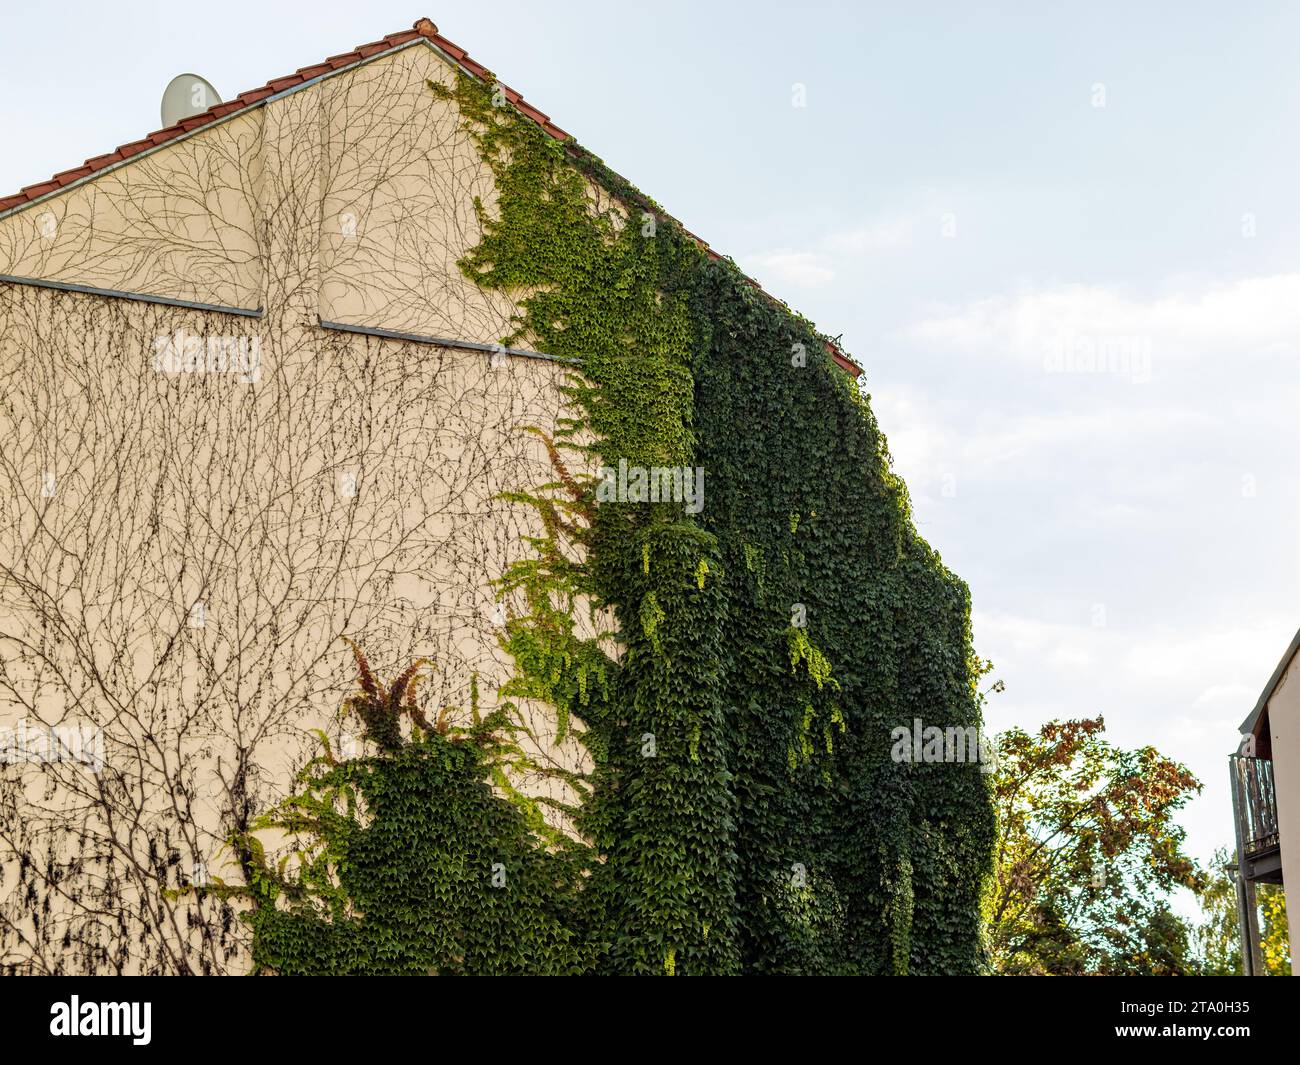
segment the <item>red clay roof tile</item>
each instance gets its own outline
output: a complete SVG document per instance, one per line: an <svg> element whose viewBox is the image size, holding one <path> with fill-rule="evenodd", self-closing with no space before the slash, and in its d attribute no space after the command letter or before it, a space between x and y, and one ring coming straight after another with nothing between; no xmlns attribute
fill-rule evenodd
<svg viewBox="0 0 1300 1065"><path fill-rule="evenodd" d="M527 117L539 125L544 127L549 121L549 116L528 104L520 96L515 102L518 109Z"/></svg>

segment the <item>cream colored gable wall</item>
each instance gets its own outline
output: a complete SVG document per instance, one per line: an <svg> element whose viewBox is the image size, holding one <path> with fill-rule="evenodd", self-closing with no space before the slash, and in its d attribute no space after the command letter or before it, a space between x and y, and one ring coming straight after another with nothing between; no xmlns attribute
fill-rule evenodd
<svg viewBox="0 0 1300 1065"><path fill-rule="evenodd" d="M256 110L201 131L0 219L0 274L25 277L251 309L258 307L261 279L258 233L262 113Z"/></svg>
<svg viewBox="0 0 1300 1065"><path fill-rule="evenodd" d="M478 196L490 211L497 198L491 172L483 165L453 103L436 99L425 84L430 80L452 86L455 70L430 47L417 45L318 86L324 136L320 314L326 320L488 343L509 334L514 307L506 296L482 290L463 277L455 262L480 239L480 228L472 201Z"/></svg>
<svg viewBox="0 0 1300 1065"><path fill-rule="evenodd" d="M492 208L496 195L490 171L483 165L453 103L436 99L426 86L429 79L451 85L455 68L433 49L420 42L285 95L0 219L0 274L248 309L268 307L262 264L273 260L278 229L299 212L286 212L281 190L312 191L319 261L312 277L318 315L325 320L484 343L495 342L510 331L514 306L508 297L476 287L461 275L454 264L481 236L473 198ZM264 142L267 129L295 147L282 161L292 176L268 189L263 172L268 156L278 151Z"/></svg>
<svg viewBox="0 0 1300 1065"><path fill-rule="evenodd" d="M354 679L342 633L357 638L386 676L425 655L439 668L420 688L432 705L464 705L475 673L489 710L511 668L499 645L492 584L539 530L533 513L498 496L552 479L543 447L524 427L553 428L562 413L561 367L517 356L498 366L477 352L322 330L316 316L460 339L493 341L507 330L511 307L466 285L453 263L478 237L471 198L492 191L453 115L423 84L449 70L430 49L419 45L287 95L235 121L54 199L63 219L118 219L122 225L76 241L77 225L61 226L50 249L32 244L30 209L4 221L5 272L266 310L253 318L0 283L0 662L0 727L90 726L104 736L103 769L62 762L0 766L0 968L34 972L244 972L249 964L244 928L220 902L166 893L214 875L238 882L226 836L291 788L293 771L316 749L313 727L341 746L355 727L337 713ZM155 364L159 343L175 336L230 340L258 353L256 369ZM529 707L539 758L572 769L585 764L577 744L553 745L550 718ZM152 210L142 188L168 181L193 192ZM357 214L356 241L345 242L337 221L345 210ZM213 252L206 271L197 267L196 244Z"/></svg>

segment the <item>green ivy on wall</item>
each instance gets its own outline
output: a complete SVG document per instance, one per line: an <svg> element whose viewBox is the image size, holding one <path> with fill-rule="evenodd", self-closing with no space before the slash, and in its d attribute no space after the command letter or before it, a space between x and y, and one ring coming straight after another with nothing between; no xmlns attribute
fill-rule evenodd
<svg viewBox="0 0 1300 1065"><path fill-rule="evenodd" d="M257 970L288 975L372 975L574 973L588 971L593 961L590 937L581 934L579 858L562 845L539 847L527 801L512 802L493 791L494 768L523 755L504 711L481 718L473 704L470 727L453 727L445 713L432 725L417 707L413 694L418 662L385 689L358 648L360 691L347 703L380 753L375 757L339 761L321 735L323 751L299 775L300 790L259 819L237 846L244 850L249 912ZM315 843L269 868L258 833L271 829ZM402 736L402 717L410 719L410 738Z"/></svg>
<svg viewBox="0 0 1300 1065"><path fill-rule="evenodd" d="M313 762L277 825L317 840L300 873L270 872L259 850L245 841L257 965L273 972L958 973L981 969L980 903L995 833L987 780L978 765L893 763L889 730L919 717L938 727L980 725L967 590L917 534L870 405L809 323L758 291L730 261L712 259L679 225L592 155L555 141L509 106L495 106L491 84L460 74L454 88L428 83L432 94L454 101L497 185L492 207L477 203L483 238L459 265L477 285L510 293L522 310L508 345L523 340L574 365L566 391L573 417L546 443L556 481L509 497L536 508L545 531L500 583L527 606L508 621L503 642L517 667L498 715L456 736L416 720L401 677L391 690L365 687L352 705L380 753L350 762ZM512 789L508 768L524 757L510 735L509 699L543 699L590 750L595 770L572 780L583 801L565 808L581 840L546 829L539 804ZM569 472L574 453L583 465L703 468L705 507L599 499L595 479ZM611 608L615 630L581 637L579 611ZM591 189L602 189L616 206L601 208Z"/></svg>

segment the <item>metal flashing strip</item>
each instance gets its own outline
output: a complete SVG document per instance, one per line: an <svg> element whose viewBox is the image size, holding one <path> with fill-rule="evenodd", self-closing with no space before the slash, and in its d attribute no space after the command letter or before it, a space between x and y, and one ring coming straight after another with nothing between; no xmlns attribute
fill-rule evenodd
<svg viewBox="0 0 1300 1065"><path fill-rule="evenodd" d="M261 308L250 309L198 302L149 294L124 291L70 283L0 274L0 282L110 298L121 299L162 305L186 309L214 312L252 318L261 318L264 312Z"/></svg>
<svg viewBox="0 0 1300 1065"><path fill-rule="evenodd" d="M319 319L320 328L381 338L425 344L453 349L468 350L490 354L499 352L514 356L537 359L571 365L572 360L533 350L505 347L499 344L489 344L466 340L446 338L429 335L335 322Z"/></svg>

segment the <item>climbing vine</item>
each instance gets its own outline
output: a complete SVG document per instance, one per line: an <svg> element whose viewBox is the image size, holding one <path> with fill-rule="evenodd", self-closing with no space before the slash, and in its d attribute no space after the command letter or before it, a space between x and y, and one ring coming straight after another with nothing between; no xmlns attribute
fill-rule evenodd
<svg viewBox="0 0 1300 1065"><path fill-rule="evenodd" d="M481 716L474 691L467 722L452 708L443 708L431 723L415 700L415 687L423 662L413 663L387 687L375 676L363 652L354 646L360 690L344 704L344 713L358 718L374 755L340 760L321 732L321 751L297 776L298 790L232 840L244 867L245 886L207 885L206 891L225 897L242 896L254 903L243 916L254 932L254 963L258 970L288 975L369 975L579 973L591 967L589 937L582 936L577 875L583 849L552 836L550 848L537 846L543 824L532 801L511 788L500 768L526 758L507 708ZM262 839L272 831L296 843L272 866Z"/></svg>
<svg viewBox="0 0 1300 1065"><path fill-rule="evenodd" d="M475 202L483 237L459 264L474 284L510 294L521 310L505 345L525 342L573 366L565 392L572 417L543 439L556 479L508 497L535 509L544 531L499 583L512 608L502 641L516 665L503 710L455 736L427 724L409 694L410 671L382 690L361 665L362 695L354 705L379 753L342 763L326 752L300 778L304 789L263 826L316 834L322 849L303 856L298 882L258 874L252 920L259 966L272 972L495 971L642 973L942 973L980 970L979 908L995 833L986 775L977 764L895 762L889 732L918 718L938 728L980 726L967 590L918 535L867 398L834 363L812 325L757 290L730 261L715 259L662 210L581 148L553 140L495 95L490 81L459 75L454 87L429 82L433 95L454 101L497 185L495 203ZM511 784L495 731L514 727L510 700L529 698L553 706L560 735L577 734L592 756L593 770L573 784L572 837L555 833ZM705 504L603 493L600 471L622 468L704 470ZM511 891L491 886L492 868L504 866Z"/></svg>

